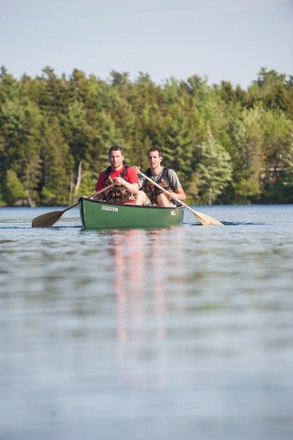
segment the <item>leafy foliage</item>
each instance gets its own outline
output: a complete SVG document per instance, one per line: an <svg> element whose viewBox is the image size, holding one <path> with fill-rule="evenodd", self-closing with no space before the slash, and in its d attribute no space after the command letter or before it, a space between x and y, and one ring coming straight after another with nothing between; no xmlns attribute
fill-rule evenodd
<svg viewBox="0 0 293 440"><path fill-rule="evenodd" d="M158 146L163 152L165 165L177 171L190 201L197 203L293 203L293 78L262 68L257 78L246 91L226 81L210 86L206 79L195 75L185 81L169 78L161 85L155 84L148 74L141 72L135 81L131 81L127 72L111 71L109 81L103 81L93 75L87 76L76 68L69 77L57 76L52 68L45 66L40 77L32 78L25 75L19 81L3 66L0 71L0 200L2 205L44 205L73 203L80 195L93 193L98 174L108 165L107 153L110 146L116 144L124 146L127 163L147 167L146 152L152 146Z"/></svg>

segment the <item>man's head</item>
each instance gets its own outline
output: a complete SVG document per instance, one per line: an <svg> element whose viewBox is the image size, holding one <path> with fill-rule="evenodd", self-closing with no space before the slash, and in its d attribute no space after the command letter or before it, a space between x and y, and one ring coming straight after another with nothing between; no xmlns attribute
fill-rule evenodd
<svg viewBox="0 0 293 440"><path fill-rule="evenodd" d="M150 165L151 168L154 169L160 168L160 164L163 159L163 157L159 148L155 147L153 147L148 150L148 161Z"/></svg>
<svg viewBox="0 0 293 440"><path fill-rule="evenodd" d="M113 170L117 170L121 169L123 165L124 155L122 147L118 146L112 146L109 150L108 155L109 153L109 160L111 164Z"/></svg>
<svg viewBox="0 0 293 440"><path fill-rule="evenodd" d="M148 159L151 154L152 156L152 153L157 153L158 157L162 158L160 159L163 160L163 157L161 151L158 147L151 147L148 151L147 156L148 154Z"/></svg>
<svg viewBox="0 0 293 440"><path fill-rule="evenodd" d="M115 145L111 147L108 152L109 158L111 154L114 151L120 151L123 156L124 156L123 148L117 145Z"/></svg>

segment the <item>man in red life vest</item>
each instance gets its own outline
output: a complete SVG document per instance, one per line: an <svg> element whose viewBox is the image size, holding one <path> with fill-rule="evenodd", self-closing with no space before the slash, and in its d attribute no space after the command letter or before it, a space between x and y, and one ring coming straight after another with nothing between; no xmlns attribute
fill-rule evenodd
<svg viewBox="0 0 293 440"><path fill-rule="evenodd" d="M161 162L163 158L159 148L153 147L148 152L148 160L150 167L143 173L170 193L167 195L148 181L142 177L140 180L141 186L136 198L136 204L143 205L150 205L154 204L166 207L175 205L174 197L181 200L185 200L186 196L176 172L174 170L161 166Z"/></svg>
<svg viewBox="0 0 293 440"><path fill-rule="evenodd" d="M137 173L134 168L124 164L124 156L123 149L119 146L112 146L109 151L109 160L111 165L105 171L101 172L98 178L95 189L98 191L110 184L114 182L114 186L103 193L93 197L94 200L101 200L113 203L130 204L135 204L136 196L139 190L139 183Z"/></svg>

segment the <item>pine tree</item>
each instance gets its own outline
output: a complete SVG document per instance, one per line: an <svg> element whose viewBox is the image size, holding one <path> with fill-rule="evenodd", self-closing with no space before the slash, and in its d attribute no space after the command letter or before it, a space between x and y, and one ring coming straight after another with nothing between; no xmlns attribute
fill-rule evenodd
<svg viewBox="0 0 293 440"><path fill-rule="evenodd" d="M216 141L210 131L207 133L207 141L199 145L200 158L196 168L197 179L199 190L199 197L204 203L213 204L226 188L232 177L232 166L231 159L228 152L224 148L223 146Z"/></svg>

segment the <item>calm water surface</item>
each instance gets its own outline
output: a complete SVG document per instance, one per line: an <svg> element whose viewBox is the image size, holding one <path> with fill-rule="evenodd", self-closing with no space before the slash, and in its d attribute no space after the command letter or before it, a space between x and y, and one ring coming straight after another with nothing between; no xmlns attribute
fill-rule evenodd
<svg viewBox="0 0 293 440"><path fill-rule="evenodd" d="M77 208L70 210L51 228L31 228L31 219L51 208L0 208L0 440L116 439L121 440L280 440L293 438L293 260L293 206L217 207L197 209L227 223L224 227L201 227L194 216L187 210L183 226L164 229L116 231L82 231Z"/></svg>

